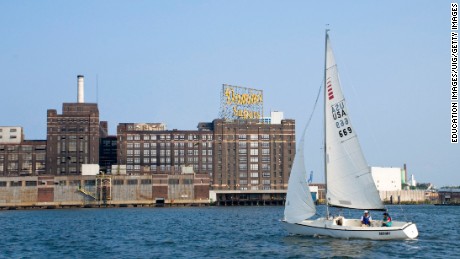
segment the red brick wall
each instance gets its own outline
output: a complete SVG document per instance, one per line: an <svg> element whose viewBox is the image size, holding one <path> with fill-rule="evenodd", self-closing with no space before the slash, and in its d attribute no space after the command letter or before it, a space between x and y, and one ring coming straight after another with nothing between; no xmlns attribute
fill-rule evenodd
<svg viewBox="0 0 460 259"><path fill-rule="evenodd" d="M153 199L158 198L163 198L168 199L168 186L152 186L152 193Z"/></svg>
<svg viewBox="0 0 460 259"><path fill-rule="evenodd" d="M209 185L195 185L194 187L195 199L209 199Z"/></svg>
<svg viewBox="0 0 460 259"><path fill-rule="evenodd" d="M53 202L54 200L54 188L38 188L38 202Z"/></svg>

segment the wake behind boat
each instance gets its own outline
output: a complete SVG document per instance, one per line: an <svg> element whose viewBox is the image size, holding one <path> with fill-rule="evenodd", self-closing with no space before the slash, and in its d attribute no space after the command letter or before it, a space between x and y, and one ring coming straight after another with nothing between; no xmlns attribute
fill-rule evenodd
<svg viewBox="0 0 460 259"><path fill-rule="evenodd" d="M382 221L375 220L371 222L370 226L362 226L361 219L348 219L342 216L330 217L328 207L330 206L343 208L369 210L385 210L372 177L370 169L365 159L354 128L351 122L339 81L338 72L330 42L328 31L326 31L324 94L324 141L325 145L324 150L327 208L326 217L313 220L308 220L316 214L316 208L310 193L306 178L306 172L304 158L304 145L305 131L303 132L289 178L283 224L288 233L313 236L328 236L338 238L356 238L380 240L397 239L414 239L419 235L415 223L409 222L392 221L392 227L382 227Z"/></svg>

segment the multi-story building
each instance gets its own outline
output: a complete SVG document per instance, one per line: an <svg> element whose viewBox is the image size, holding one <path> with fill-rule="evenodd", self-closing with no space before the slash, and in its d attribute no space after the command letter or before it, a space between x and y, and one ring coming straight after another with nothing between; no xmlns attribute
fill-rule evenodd
<svg viewBox="0 0 460 259"><path fill-rule="evenodd" d="M213 129L215 137L215 169L212 177L212 190L283 190L287 188L288 179L295 153L295 124L294 120L282 120L280 124L264 124L260 123L256 120L242 120L231 122L220 120L213 121Z"/></svg>
<svg viewBox="0 0 460 259"><path fill-rule="evenodd" d="M287 183L295 152L295 124L293 120L282 120L280 124L267 124L261 123L257 120L238 120L231 123L218 118L211 123L199 123L197 131L167 130L158 124L146 124L124 123L118 125L117 129L118 151L118 164L126 166L128 174L162 173L180 173L180 166L193 166L195 173L205 173L210 176L212 189L217 190L283 190L287 188Z"/></svg>
<svg viewBox="0 0 460 259"><path fill-rule="evenodd" d="M0 140L0 176L16 176L37 175L45 174L45 164L46 144L46 140L23 140L23 132L21 127L0 127L0 132L3 132L2 137Z"/></svg>
<svg viewBox="0 0 460 259"><path fill-rule="evenodd" d="M83 76L78 76L78 103L64 103L62 109L62 114L58 114L56 110L52 109L47 111L47 141L46 164L46 170L47 174L56 175L63 175L67 174L76 175L81 174L81 168L83 164L99 164L99 138L100 134L99 123L99 111L96 103L84 103L83 92Z"/></svg>
<svg viewBox="0 0 460 259"><path fill-rule="evenodd" d="M160 173L180 173L180 166L193 166L195 173L212 173L213 132L205 129L201 129L196 131L171 130L167 131L165 125L161 123L145 123L141 124L131 123L122 123L117 126L118 150L118 164L126 165L127 174Z"/></svg>
<svg viewBox="0 0 460 259"><path fill-rule="evenodd" d="M99 161L100 171L110 174L112 165L117 165L117 137L115 136L106 136L100 138L99 151Z"/></svg>

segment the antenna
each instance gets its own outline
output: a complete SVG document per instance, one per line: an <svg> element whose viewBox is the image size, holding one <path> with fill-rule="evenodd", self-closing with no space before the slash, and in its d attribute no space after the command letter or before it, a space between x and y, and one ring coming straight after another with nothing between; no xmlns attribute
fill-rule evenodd
<svg viewBox="0 0 460 259"><path fill-rule="evenodd" d="M98 88L98 74L96 74L96 102L98 105L98 91L99 93Z"/></svg>

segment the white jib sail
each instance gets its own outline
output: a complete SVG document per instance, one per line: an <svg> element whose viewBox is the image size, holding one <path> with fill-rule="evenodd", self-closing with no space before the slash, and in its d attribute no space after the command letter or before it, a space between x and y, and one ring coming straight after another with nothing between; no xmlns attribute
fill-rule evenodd
<svg viewBox="0 0 460 259"><path fill-rule="evenodd" d="M285 220L290 223L298 223L313 216L316 212L316 208L313 201L308 185L306 178L306 172L304 160L304 140L305 130L302 136L295 156L288 183L288 187L284 212Z"/></svg>
<svg viewBox="0 0 460 259"><path fill-rule="evenodd" d="M349 114L339 81L338 72L328 34L326 37L326 71L325 104L326 136L327 192L328 203L333 206L360 209L383 209L384 207L372 177L370 170L362 152L355 130L351 123Z"/></svg>

